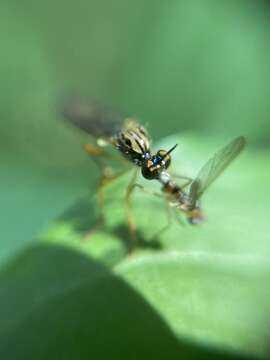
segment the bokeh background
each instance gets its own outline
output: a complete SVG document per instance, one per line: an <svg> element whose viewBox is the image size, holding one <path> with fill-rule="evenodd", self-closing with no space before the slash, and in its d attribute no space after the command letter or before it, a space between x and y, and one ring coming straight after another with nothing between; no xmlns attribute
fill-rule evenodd
<svg viewBox="0 0 270 360"><path fill-rule="evenodd" d="M57 99L63 94L72 91L80 92L94 97L122 112L139 117L148 128L155 142L172 134L190 134L203 142L214 138L221 144L237 135L244 135L248 138L249 150L253 154L260 154L261 183L253 187L252 182L247 181L246 194L256 192L256 187L262 187L261 194L269 197L268 183L263 183L263 179L269 179L270 113L270 6L268 1L234 0L173 0L169 1L155 0L125 0L31 1L2 0L0 4L0 37L1 49L0 72L0 166L1 170L0 185L0 263L4 264L16 253L35 240L40 232L86 191L93 188L98 175L81 147L84 142L80 134L65 126L56 110ZM256 164L251 162L249 170L256 177ZM269 209L265 205L263 212L266 220ZM250 227L253 219L247 219Z"/></svg>
<svg viewBox="0 0 270 360"><path fill-rule="evenodd" d="M112 105L123 112L136 115L148 126L154 139L188 130L203 135L228 138L237 134L247 135L250 146L259 148L269 146L270 82L269 3L265 1L173 1L167 2L154 0L122 1L50 1L1 1L0 12L1 61L0 66L1 81L0 114L1 129L0 136L1 177L1 259L36 235L37 231L58 214L88 185L95 176L89 173L86 156L82 153L75 135L64 127L54 109L55 101L61 93L72 90L81 91Z"/></svg>

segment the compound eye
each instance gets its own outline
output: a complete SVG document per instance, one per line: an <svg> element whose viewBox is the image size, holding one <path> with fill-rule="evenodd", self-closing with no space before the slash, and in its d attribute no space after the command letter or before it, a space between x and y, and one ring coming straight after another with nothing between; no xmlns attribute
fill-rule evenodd
<svg viewBox="0 0 270 360"><path fill-rule="evenodd" d="M142 165L141 171L144 178L151 180L157 178L158 174L158 172L157 168L153 166L153 162L151 161L146 161L146 163Z"/></svg>
<svg viewBox="0 0 270 360"><path fill-rule="evenodd" d="M165 168L166 169L170 166L171 160L171 156L167 153L168 152L164 150L160 150L157 152L157 156L161 157L163 161L163 165Z"/></svg>

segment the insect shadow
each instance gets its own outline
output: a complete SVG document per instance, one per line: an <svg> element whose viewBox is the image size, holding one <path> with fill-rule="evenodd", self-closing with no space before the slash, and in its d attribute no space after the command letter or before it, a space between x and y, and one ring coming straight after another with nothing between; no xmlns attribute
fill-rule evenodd
<svg viewBox="0 0 270 360"><path fill-rule="evenodd" d="M159 251L163 249L163 244L159 241L158 237L153 238L150 240L146 240L140 230L136 230L136 241L135 248L148 249L154 250L155 251ZM123 244L129 251L130 247L130 233L129 229L127 225L122 224L116 227L112 230L115 235L121 240Z"/></svg>
<svg viewBox="0 0 270 360"><path fill-rule="evenodd" d="M105 232L111 233L116 236L126 249L128 252L130 248L130 232L127 224L121 223L116 226L112 228L108 228L105 223L101 222L97 222L96 207L94 202L90 200L86 199L80 199L72 206L61 215L57 221L70 223L74 232L78 234L78 237L85 241L91 241L91 234L95 233L95 231L101 230ZM134 245L135 248L140 249L145 249L153 250L157 251L162 250L163 247L157 236L157 237L150 239L146 239L141 231L137 229L136 234L136 242Z"/></svg>

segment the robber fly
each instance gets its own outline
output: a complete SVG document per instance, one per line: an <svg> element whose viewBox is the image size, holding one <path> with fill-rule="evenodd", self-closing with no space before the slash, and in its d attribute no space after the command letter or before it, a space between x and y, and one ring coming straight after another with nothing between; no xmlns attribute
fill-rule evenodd
<svg viewBox="0 0 270 360"><path fill-rule="evenodd" d="M203 212L200 206L200 199L207 189L239 154L245 146L246 142L245 137L241 136L233 140L220 150L211 158L206 163L201 169L195 179L186 184L184 187L179 186L171 177L169 173L165 170L161 171L159 178L159 180L162 185L162 191L166 194L171 206L172 206L180 210L184 213L191 224L198 224L202 222L204 218ZM189 185L187 192L184 188Z"/></svg>
<svg viewBox="0 0 270 360"><path fill-rule="evenodd" d="M102 191L102 187L123 174L123 172L113 174L110 167L104 165L104 160L111 160L115 161L124 160L125 163L134 164L136 169L140 169L143 177L149 180L159 179L160 173L167 170L171 162L171 157L170 153L178 146L174 145L169 151L159 150L152 155L150 148L151 140L147 131L136 119L127 117L121 116L110 111L92 101L87 101L84 99L72 98L61 104L61 113L66 120L80 129L89 134L97 140L96 145L90 144L85 144L85 149L101 169L102 173L98 188L98 195L99 209L103 210L104 200ZM135 185L137 174L136 170L127 187L126 194L127 216L131 239L136 239L136 229L131 207L130 197ZM103 146L109 144L118 150L122 157L116 159L110 152L106 152ZM103 222L103 216L101 211L100 218Z"/></svg>
<svg viewBox="0 0 270 360"><path fill-rule="evenodd" d="M74 99L67 101L62 105L61 111L64 118L77 127L91 135L97 139L97 147L88 144L85 148L92 156L99 155L106 157L110 157L100 149L103 146L109 144L116 148L127 160L141 168L141 173L143 177L149 180L157 179L161 171L167 169L171 162L171 158L170 153L175 149L177 145L173 146L169 151L160 150L155 154L151 154L150 148L151 140L147 131L135 118L124 117L105 109L94 102L90 102L80 99Z"/></svg>

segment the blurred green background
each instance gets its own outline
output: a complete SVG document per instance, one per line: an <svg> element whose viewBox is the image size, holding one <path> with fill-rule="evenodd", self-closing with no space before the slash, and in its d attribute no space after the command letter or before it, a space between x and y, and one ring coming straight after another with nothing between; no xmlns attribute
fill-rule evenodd
<svg viewBox="0 0 270 360"><path fill-rule="evenodd" d="M1 130L0 135L1 177L1 220L2 238L0 259L36 235L37 231L63 210L84 189L89 185L95 176L89 172L89 163L78 144L78 136L63 126L54 110L55 101L63 92L76 90L92 95L126 113L137 115L148 127L154 139L190 130L199 134L227 138L240 134L247 135L250 146L269 146L270 82L269 4L265 1L172 1L168 2L153 0L126 1L121 0L107 1L31 1L0 1L0 32L2 55L0 64L1 84L0 111Z"/></svg>
<svg viewBox="0 0 270 360"><path fill-rule="evenodd" d="M65 126L55 108L56 101L63 93L74 91L89 94L125 113L137 116L148 128L155 142L172 134L193 136L207 146L209 139L215 139L216 143L221 145L236 135L244 135L248 138L250 157L245 161L243 181L248 182L240 200L243 208L247 197L251 192L254 200L248 207L255 205L254 213L256 217L256 190L260 188L260 199L269 198L268 184L263 180L269 180L270 112L270 5L268 1L228 0L173 0L168 2L159 0L137 1L126 0L30 1L3 0L0 4L0 36L1 50L0 73L0 154L1 168L0 191L0 227L1 231L0 254L0 263L4 263L16 253L35 240L40 232L76 200L89 189L93 190L98 174L81 148L85 137ZM245 221L255 231L261 231L256 218L250 218ZM265 237L269 208L264 204L259 213L264 215ZM250 174L256 177L256 163L260 170L260 183L247 180Z"/></svg>

